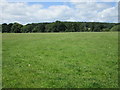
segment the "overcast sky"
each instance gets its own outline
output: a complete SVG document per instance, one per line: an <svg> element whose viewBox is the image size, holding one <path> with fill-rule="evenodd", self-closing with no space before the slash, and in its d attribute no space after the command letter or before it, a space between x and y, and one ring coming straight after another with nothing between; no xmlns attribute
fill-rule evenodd
<svg viewBox="0 0 120 90"><path fill-rule="evenodd" d="M0 23L4 23L17 22L22 24L31 23L48 22L52 22L57 20L64 21L78 21L85 22L83 21L90 22L112 22L110 23L118 22L118 8L117 10L118 3L116 2L71 2L73 1L69 2L7 2L6 0L2 0L2 2L0 6L0 12L2 16L1 17ZM15 0L11 0L13 1Z"/></svg>

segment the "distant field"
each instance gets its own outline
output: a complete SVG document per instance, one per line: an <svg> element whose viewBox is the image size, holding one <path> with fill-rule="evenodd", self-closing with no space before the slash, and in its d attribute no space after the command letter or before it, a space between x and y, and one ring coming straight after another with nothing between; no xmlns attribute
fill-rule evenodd
<svg viewBox="0 0 120 90"><path fill-rule="evenodd" d="M114 88L118 87L118 70L117 72L118 66L118 33L116 32L82 32L78 33L34 33L8 34L3 34L3 67L3 78L2 76L3 82L3 87L6 88L99 88Z"/></svg>

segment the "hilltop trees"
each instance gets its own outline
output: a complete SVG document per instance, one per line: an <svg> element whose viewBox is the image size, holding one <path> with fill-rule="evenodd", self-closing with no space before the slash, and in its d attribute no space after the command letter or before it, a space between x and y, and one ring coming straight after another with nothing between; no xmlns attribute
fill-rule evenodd
<svg viewBox="0 0 120 90"><path fill-rule="evenodd" d="M65 24L59 21L56 21L56 22L46 25L46 31L49 32L65 32L66 28Z"/></svg>
<svg viewBox="0 0 120 90"><path fill-rule="evenodd" d="M7 24L5 23L3 23L2 26L2 31L3 33L7 32L8 28Z"/></svg>
<svg viewBox="0 0 120 90"><path fill-rule="evenodd" d="M21 32L24 33L29 33L33 32L33 30L36 25L37 24L26 24L28 25L24 25L21 29Z"/></svg>
<svg viewBox="0 0 120 90"><path fill-rule="evenodd" d="M2 24L0 24L0 33L2 33Z"/></svg>
<svg viewBox="0 0 120 90"><path fill-rule="evenodd" d="M10 23L8 24L8 28L7 32L11 32L11 28L13 24L14 23Z"/></svg>
<svg viewBox="0 0 120 90"><path fill-rule="evenodd" d="M67 22L55 21L57 22L47 23L35 23L23 25L18 23L8 23L10 24L4 23L2 25L2 32L5 33L25 33L40 32L99 32L114 31L119 31L118 29L119 27L115 25L119 25L120 24L111 23L107 23L91 22Z"/></svg>
<svg viewBox="0 0 120 90"><path fill-rule="evenodd" d="M17 33L21 33L22 32L21 29L23 25L22 25L18 23L14 23L11 28L11 32Z"/></svg>
<svg viewBox="0 0 120 90"><path fill-rule="evenodd" d="M45 32L45 25L43 24L38 24L37 27L36 25L32 31L35 32Z"/></svg>
<svg viewBox="0 0 120 90"><path fill-rule="evenodd" d="M110 30L111 31L120 31L120 25L115 25L117 26L113 26Z"/></svg>
<svg viewBox="0 0 120 90"><path fill-rule="evenodd" d="M65 24L59 21L56 21L55 25L56 23L56 30L62 32L63 32L67 29L66 28Z"/></svg>
<svg viewBox="0 0 120 90"><path fill-rule="evenodd" d="M29 25L26 25L21 28L21 32L25 33L32 32L32 25L28 24Z"/></svg>

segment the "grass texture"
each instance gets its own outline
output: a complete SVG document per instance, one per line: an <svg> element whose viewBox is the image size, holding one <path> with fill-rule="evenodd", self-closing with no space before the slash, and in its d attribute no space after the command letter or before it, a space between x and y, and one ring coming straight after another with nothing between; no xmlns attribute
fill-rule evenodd
<svg viewBox="0 0 120 90"><path fill-rule="evenodd" d="M73 33L17 33L19 34L12 33L6 34L2 34L2 66L3 74L2 78L3 88L117 88L118 86L118 33L116 32L77 32Z"/></svg>

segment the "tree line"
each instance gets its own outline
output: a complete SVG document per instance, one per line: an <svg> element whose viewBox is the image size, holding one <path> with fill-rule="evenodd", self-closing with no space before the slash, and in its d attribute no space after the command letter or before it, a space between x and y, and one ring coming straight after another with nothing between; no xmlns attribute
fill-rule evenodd
<svg viewBox="0 0 120 90"><path fill-rule="evenodd" d="M4 23L2 25L2 33L31 33L35 32L33 33L38 32L99 32L114 31L119 31L120 24L118 23L108 23L92 22L67 22L55 21L57 22L47 23L34 23L23 25L19 23L8 23L10 24Z"/></svg>

